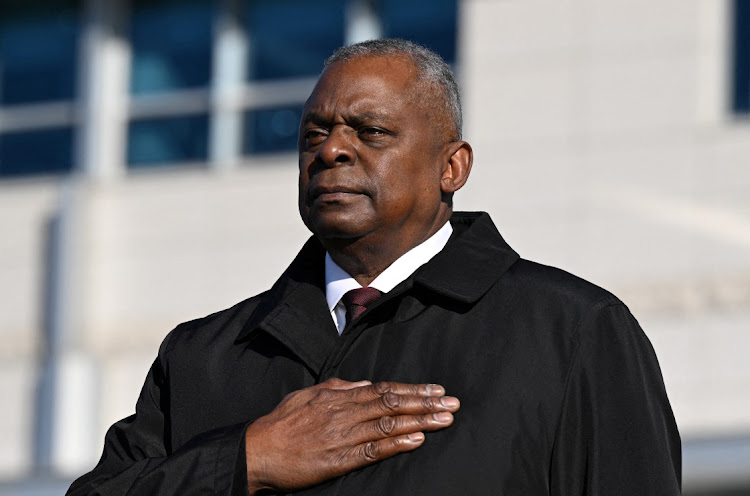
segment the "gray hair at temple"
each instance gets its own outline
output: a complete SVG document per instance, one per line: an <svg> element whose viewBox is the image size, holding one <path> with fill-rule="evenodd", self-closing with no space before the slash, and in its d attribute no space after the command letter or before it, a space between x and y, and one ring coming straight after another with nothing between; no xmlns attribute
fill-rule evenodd
<svg viewBox="0 0 750 496"><path fill-rule="evenodd" d="M325 62L325 67L340 61L345 62L352 59L362 57L373 57L399 55L407 57L412 61L418 70L418 77L432 86L442 98L442 103L430 99L429 104L434 110L446 112L453 129L448 130L452 141L460 140L462 135L462 112L459 88L454 75L449 65L437 54L431 50L419 44L406 40L390 38L370 40L342 47L332 54Z"/></svg>

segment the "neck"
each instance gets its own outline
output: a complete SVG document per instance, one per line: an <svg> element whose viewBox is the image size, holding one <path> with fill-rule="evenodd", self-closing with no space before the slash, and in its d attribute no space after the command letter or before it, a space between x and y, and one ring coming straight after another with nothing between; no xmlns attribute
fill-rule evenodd
<svg viewBox="0 0 750 496"><path fill-rule="evenodd" d="M401 233L387 236L381 241L368 235L357 238L332 238L320 240L334 262L349 274L362 286L367 286L396 260L413 248L424 242L437 232L450 219L450 211L446 216L442 216L422 232L414 236L405 236Z"/></svg>

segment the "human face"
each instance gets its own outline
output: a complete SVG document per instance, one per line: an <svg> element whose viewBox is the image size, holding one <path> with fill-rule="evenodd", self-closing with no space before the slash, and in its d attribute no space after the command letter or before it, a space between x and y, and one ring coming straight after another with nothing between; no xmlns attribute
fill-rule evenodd
<svg viewBox="0 0 750 496"><path fill-rule="evenodd" d="M442 200L441 175L445 165L445 148L436 118L429 115L424 99L425 86L418 81L413 63L405 57L363 57L330 65L324 72L304 108L299 137L299 210L304 223L325 245L336 240L367 239L372 245L404 252L420 243L443 225L450 215L450 207Z"/></svg>

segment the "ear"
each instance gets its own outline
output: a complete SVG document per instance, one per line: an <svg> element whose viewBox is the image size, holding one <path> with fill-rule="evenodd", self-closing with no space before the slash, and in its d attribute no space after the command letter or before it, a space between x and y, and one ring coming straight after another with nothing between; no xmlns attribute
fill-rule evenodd
<svg viewBox="0 0 750 496"><path fill-rule="evenodd" d="M473 162L473 151L469 143L462 141L456 141L447 144L445 150L445 157L441 180L441 190L444 195L449 195L460 189L466 182L470 173Z"/></svg>

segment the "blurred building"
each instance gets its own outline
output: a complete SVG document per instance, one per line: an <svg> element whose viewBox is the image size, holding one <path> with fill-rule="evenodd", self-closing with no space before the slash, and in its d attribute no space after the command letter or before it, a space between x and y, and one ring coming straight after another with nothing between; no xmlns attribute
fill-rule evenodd
<svg viewBox="0 0 750 496"><path fill-rule="evenodd" d="M53 2L25 0L0 3L0 397L0 494L56 494L97 461L106 427L132 412L142 381L164 335L178 323L222 309L269 287L309 236L296 213L296 132L301 109L326 56L343 43L382 36L409 38L433 48L454 65L463 88L467 140L475 147L475 166L468 186L456 196L457 208L489 210L507 240L524 257L559 266L612 290L630 306L654 344L683 439L685 494L750 494L750 91L750 2L739 0L571 0L565 1L459 0L280 0L64 0Z"/></svg>

